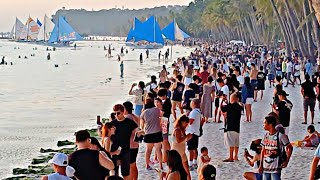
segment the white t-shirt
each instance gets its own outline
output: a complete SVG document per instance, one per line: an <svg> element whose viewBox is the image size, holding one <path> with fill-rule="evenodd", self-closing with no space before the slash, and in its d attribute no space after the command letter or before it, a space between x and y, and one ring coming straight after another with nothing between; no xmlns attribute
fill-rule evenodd
<svg viewBox="0 0 320 180"><path fill-rule="evenodd" d="M154 83L152 83L145 88L148 94L149 93L152 92L150 91L156 88L158 86ZM151 86L151 87L150 88L150 86Z"/></svg>
<svg viewBox="0 0 320 180"><path fill-rule="evenodd" d="M223 71L225 72L229 72L229 66L227 64L223 64Z"/></svg>
<svg viewBox="0 0 320 180"><path fill-rule="evenodd" d="M241 75L240 74L237 78L237 80L240 84L241 85L245 84L244 83L244 77Z"/></svg>
<svg viewBox="0 0 320 180"><path fill-rule="evenodd" d="M300 76L300 64L295 64L294 67L295 72L294 70L294 76Z"/></svg>
<svg viewBox="0 0 320 180"><path fill-rule="evenodd" d="M292 71L293 65L291 61L289 62L287 62L287 73L290 73L288 72L292 73Z"/></svg>
<svg viewBox="0 0 320 180"><path fill-rule="evenodd" d="M221 92L222 91L224 95L227 95L227 100L229 103L229 95L230 97L229 87L226 85L225 85L221 88Z"/></svg>
<svg viewBox="0 0 320 180"><path fill-rule="evenodd" d="M196 108L192 110L189 115L189 119L194 119L194 122L188 126L186 130L186 134L194 134L198 136L200 136L200 126L201 116L201 112L199 108Z"/></svg>
<svg viewBox="0 0 320 180"><path fill-rule="evenodd" d="M72 179L66 176L58 174L59 173L53 173L48 175L48 180L72 180Z"/></svg>

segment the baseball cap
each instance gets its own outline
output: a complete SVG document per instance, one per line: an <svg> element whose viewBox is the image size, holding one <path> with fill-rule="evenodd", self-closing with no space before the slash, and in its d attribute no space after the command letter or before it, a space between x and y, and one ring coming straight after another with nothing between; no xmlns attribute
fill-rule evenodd
<svg viewBox="0 0 320 180"><path fill-rule="evenodd" d="M279 92L278 91L277 95L288 96L290 95L288 94L284 91L283 90Z"/></svg>
<svg viewBox="0 0 320 180"><path fill-rule="evenodd" d="M197 70L201 69L200 68L199 66L196 66L192 69Z"/></svg>
<svg viewBox="0 0 320 180"><path fill-rule="evenodd" d="M58 166L66 166L64 167L68 166L68 156L63 153L56 153L50 161L49 159L49 163L54 164Z"/></svg>

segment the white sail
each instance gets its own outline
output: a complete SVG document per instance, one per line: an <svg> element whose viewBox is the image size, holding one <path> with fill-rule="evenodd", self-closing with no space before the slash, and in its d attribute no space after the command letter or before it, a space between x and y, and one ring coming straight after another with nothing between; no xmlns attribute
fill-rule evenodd
<svg viewBox="0 0 320 180"><path fill-rule="evenodd" d="M20 39L20 37L25 27L25 26L17 17L16 20L14 27L15 31L14 32L14 39Z"/></svg>
<svg viewBox="0 0 320 180"><path fill-rule="evenodd" d="M28 29L27 36L27 40L37 40L37 37L39 33L40 28L38 24L37 24L30 16L27 23Z"/></svg>
<svg viewBox="0 0 320 180"><path fill-rule="evenodd" d="M184 37L182 31L177 24L176 22L175 24L175 28L174 26L175 32L175 39L179 41L184 41Z"/></svg>
<svg viewBox="0 0 320 180"><path fill-rule="evenodd" d="M37 39L37 41L45 41L49 40L51 33L52 32L54 27L54 23L49 19L47 15L45 15L44 20L39 32Z"/></svg>
<svg viewBox="0 0 320 180"><path fill-rule="evenodd" d="M24 25L22 28L21 32L20 32L18 37L17 35L18 38L16 39L21 40L27 40L28 30L28 25Z"/></svg>
<svg viewBox="0 0 320 180"><path fill-rule="evenodd" d="M15 37L14 38L15 30L15 26L13 26L9 36L9 39L14 39Z"/></svg>

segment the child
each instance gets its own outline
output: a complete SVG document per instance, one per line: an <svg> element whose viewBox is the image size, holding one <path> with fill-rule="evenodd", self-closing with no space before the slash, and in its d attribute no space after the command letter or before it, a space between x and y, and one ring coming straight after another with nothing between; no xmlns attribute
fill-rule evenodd
<svg viewBox="0 0 320 180"><path fill-rule="evenodd" d="M208 155L208 149L206 147L202 147L201 150L201 155L199 159L198 157L198 167L197 172L199 176L201 170L203 166L208 165L211 160L211 159Z"/></svg>
<svg viewBox="0 0 320 180"><path fill-rule="evenodd" d="M304 143L305 141L305 145L303 146L308 147L317 147L319 143L319 139L317 131L315 131L315 127L313 125L309 125L307 129L307 130L309 134L309 135L306 136L303 140Z"/></svg>

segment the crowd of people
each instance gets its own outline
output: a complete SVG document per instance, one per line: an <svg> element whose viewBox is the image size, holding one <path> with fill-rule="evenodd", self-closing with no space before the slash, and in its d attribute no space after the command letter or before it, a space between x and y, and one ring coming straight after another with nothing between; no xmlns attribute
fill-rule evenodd
<svg viewBox="0 0 320 180"><path fill-rule="evenodd" d="M311 111L311 124L314 124L314 114L316 101L320 102L320 76L316 65L312 64L310 60L299 56L299 52L291 55L281 54L276 50L216 42L204 42L187 57L178 58L172 65L170 73L164 65L158 76L151 76L150 82L133 83L128 94L134 97L133 102L126 102L114 105L110 121L101 126L101 142L94 138L85 130L77 131L76 136L77 150L70 155L68 159L61 155L59 161L54 161L56 174L67 177L70 173L79 180L106 179L120 179L120 174L123 179L134 180L138 179L139 173L136 162L141 142L145 142L145 169L150 170L157 170L160 179L173 180L191 180L190 171L197 171L199 180L216 180L216 168L211 164L210 150L206 147L199 147L199 139L208 132L203 132L203 126L209 123L224 123L224 143L229 151L229 156L222 162L231 163L239 160L239 146L240 122L243 114L247 123L254 121L253 116L252 106L262 100L266 84L269 84L269 88L274 88L273 98L271 103L272 111L264 117L263 126L266 132L264 136L251 142L250 149L256 153L252 156L247 149L243 156L250 166L255 167L256 172L244 172L244 178L252 180L271 179L281 179L281 170L288 165L293 149L288 137L293 103L288 99L288 95L284 89L290 85L294 87L301 84L301 94L303 98L304 114L304 124L308 123L308 111ZM311 134L303 140L310 146L317 140L319 145L318 134L314 137L315 128L310 125L307 130ZM313 179L320 156L318 148L309 178ZM45 179L52 175L42 177Z"/></svg>

